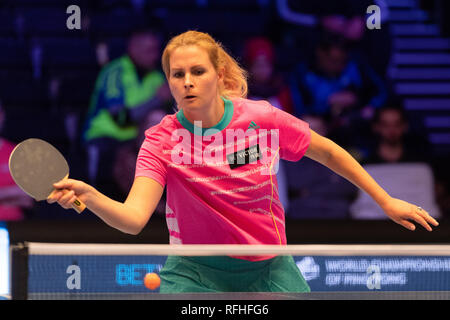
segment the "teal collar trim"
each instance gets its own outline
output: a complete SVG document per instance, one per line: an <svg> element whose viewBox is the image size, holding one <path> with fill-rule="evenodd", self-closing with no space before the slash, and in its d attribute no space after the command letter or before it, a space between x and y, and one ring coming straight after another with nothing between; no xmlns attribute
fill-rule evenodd
<svg viewBox="0 0 450 320"><path fill-rule="evenodd" d="M177 119L183 127L193 134L201 134L203 136L211 135L217 133L217 130L220 131L226 128L231 121L234 111L234 107L232 101L222 97L222 99L224 102L224 114L218 124L210 128L201 128L196 126L189 121L185 117L182 108L176 114ZM210 129L216 129L209 132L206 132Z"/></svg>

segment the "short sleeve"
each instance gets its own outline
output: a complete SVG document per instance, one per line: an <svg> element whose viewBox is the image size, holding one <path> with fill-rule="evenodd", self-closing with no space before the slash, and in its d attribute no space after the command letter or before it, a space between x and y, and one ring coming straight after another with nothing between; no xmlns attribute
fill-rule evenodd
<svg viewBox="0 0 450 320"><path fill-rule="evenodd" d="M275 123L275 128L279 129L279 137L280 157L285 160L292 161L299 161L304 155L309 146L311 137L310 128L308 123L284 111L274 107L271 107L272 118Z"/></svg>
<svg viewBox="0 0 450 320"><path fill-rule="evenodd" d="M162 145L159 138L159 136L154 127L146 131L146 136L144 141L139 151L137 159L135 177L147 177L155 180L159 183L165 188L166 181L167 167L164 160L162 149Z"/></svg>

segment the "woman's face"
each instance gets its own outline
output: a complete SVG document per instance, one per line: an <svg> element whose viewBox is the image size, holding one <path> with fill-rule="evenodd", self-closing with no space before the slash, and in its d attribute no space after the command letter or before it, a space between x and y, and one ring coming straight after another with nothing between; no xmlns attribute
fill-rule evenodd
<svg viewBox="0 0 450 320"><path fill-rule="evenodd" d="M168 81L171 92L179 108L187 110L196 110L209 107L219 98L219 90L218 86L220 81L222 81L222 75L217 73L209 58L208 53L204 49L194 45L178 47L172 53L169 59L170 66L169 81Z"/></svg>

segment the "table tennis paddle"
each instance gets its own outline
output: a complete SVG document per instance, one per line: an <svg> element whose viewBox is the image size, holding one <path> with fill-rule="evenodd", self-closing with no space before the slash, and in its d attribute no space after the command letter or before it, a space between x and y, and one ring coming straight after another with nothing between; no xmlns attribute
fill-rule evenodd
<svg viewBox="0 0 450 320"><path fill-rule="evenodd" d="M69 167L67 161L57 149L46 141L39 139L31 138L19 143L10 154L9 163L9 169L12 177L18 186L26 193L38 201L46 200L56 190L53 186L53 184L69 177ZM72 206L80 214L86 207L84 203L77 199Z"/></svg>

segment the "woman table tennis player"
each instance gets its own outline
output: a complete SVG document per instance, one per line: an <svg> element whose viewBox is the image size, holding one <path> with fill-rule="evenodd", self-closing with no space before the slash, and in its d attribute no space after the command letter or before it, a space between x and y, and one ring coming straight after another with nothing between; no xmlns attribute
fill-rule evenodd
<svg viewBox="0 0 450 320"><path fill-rule="evenodd" d="M267 101L250 101L245 98L247 91L246 74L220 44L207 34L195 31L189 31L172 38L162 54L162 65L178 109L176 114L166 116L159 124L148 129L137 159L135 179L127 198L123 203L110 199L91 186L81 181L71 179L55 184L55 188L71 190L67 193L57 192L48 202L57 202L68 210L77 196L88 208L109 225L129 234L138 234L149 220L167 186L166 218L172 244L286 244L284 211L277 193L276 160L280 158L290 161L297 161L306 156L326 166L369 194L392 220L411 230L415 229L414 221L430 231L438 224L425 210L413 204L390 197L346 151L330 140L310 130L307 123L272 106ZM308 292L309 288L291 256L180 257L170 256L161 272L161 292L260 291ZM227 135L245 134L244 142L227 139Z"/></svg>

